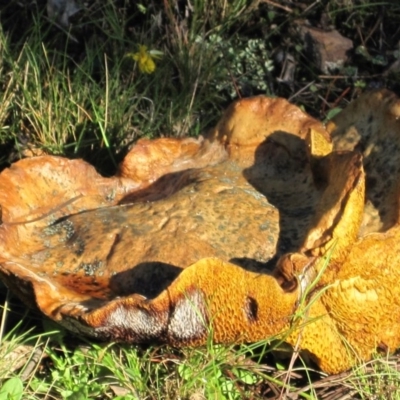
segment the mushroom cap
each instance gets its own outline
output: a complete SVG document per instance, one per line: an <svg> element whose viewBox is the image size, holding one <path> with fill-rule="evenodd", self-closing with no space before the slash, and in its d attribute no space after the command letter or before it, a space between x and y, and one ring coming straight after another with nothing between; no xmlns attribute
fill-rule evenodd
<svg viewBox="0 0 400 400"><path fill-rule="evenodd" d="M33 157L19 161L0 174L0 203L2 207L2 223L0 227L0 275L2 280L27 303L74 332L102 339L135 342L161 341L180 346L203 344L211 333L216 343L248 342L278 336L293 344L302 336L301 345L326 372L338 372L351 366L359 357L367 359L373 354L378 343L395 350L400 344L398 289L400 251L398 238L399 196L399 100L389 91L377 91L361 96L325 127L285 99L261 97L239 100L228 108L215 128L200 138L140 140L123 161L116 176L104 179L87 162L50 156Z"/></svg>

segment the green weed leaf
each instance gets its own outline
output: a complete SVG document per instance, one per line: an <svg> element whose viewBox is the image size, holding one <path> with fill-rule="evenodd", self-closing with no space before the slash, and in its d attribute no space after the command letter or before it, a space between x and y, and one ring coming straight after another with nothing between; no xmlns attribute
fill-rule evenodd
<svg viewBox="0 0 400 400"><path fill-rule="evenodd" d="M239 369L234 368L232 371L237 378L244 383L249 385L253 385L257 382L257 378L255 374L245 370Z"/></svg>
<svg viewBox="0 0 400 400"><path fill-rule="evenodd" d="M334 108L329 110L326 116L326 121L328 121L330 120L342 111L342 108L338 107L336 107Z"/></svg>
<svg viewBox="0 0 400 400"><path fill-rule="evenodd" d="M0 390L0 400L18 400L22 398L23 392L23 384L21 379L17 377L15 377L7 380L2 386Z"/></svg>

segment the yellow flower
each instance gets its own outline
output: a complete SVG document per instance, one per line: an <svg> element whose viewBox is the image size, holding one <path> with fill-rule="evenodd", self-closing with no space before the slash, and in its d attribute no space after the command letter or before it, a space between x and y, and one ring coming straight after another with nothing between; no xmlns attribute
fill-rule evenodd
<svg viewBox="0 0 400 400"><path fill-rule="evenodd" d="M156 67L154 60L160 58L163 54L162 52L155 50L151 50L149 51L145 45L139 45L139 51L135 53L128 53L127 55L135 60L138 64L140 72L144 73L149 74L153 73Z"/></svg>

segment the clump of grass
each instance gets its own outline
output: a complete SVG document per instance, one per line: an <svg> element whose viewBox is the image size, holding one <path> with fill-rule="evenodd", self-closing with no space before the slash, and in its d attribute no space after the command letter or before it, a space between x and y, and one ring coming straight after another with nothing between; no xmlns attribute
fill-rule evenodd
<svg viewBox="0 0 400 400"><path fill-rule="evenodd" d="M316 2L305 7L295 2L289 6L275 7L263 2L238 0L232 2L208 0L189 2L138 3L127 0L92 2L73 18L71 28L66 30L51 22L45 13L47 3L43 0L27 5L11 1L0 15L2 22L0 34L0 92L2 103L0 110L0 144L5 144L2 166L25 155L26 149L89 159L104 173L113 173L117 164L132 144L140 137L179 136L198 135L217 121L222 108L235 98L259 94L280 95L300 102L315 115L324 118L346 98L351 98L371 80L362 70L369 67L374 74L381 73L386 66L373 64L383 54L388 64L396 58L394 43L387 35L384 39L376 29L361 37L360 26L365 28L378 9L382 21L400 19L400 7L387 3L331 1L325 6ZM294 17L307 18L314 22L323 16L339 27L355 42L356 48L364 48L368 57L360 55L360 67L346 66L334 80L320 76L310 61L293 27ZM153 66L148 70L134 57L126 57L137 54L145 47L154 54L164 54L159 60L146 59ZM293 59L295 70L292 81L282 81L285 66L281 62L289 58ZM392 50L377 49L375 45L385 40ZM387 80L393 75L388 74L380 78Z"/></svg>
<svg viewBox="0 0 400 400"><path fill-rule="evenodd" d="M383 357L377 354L376 359L355 369L353 374L348 379L349 384L353 387L354 392L358 394L361 399L375 399L379 400L390 399L396 399L400 398L400 381L399 362L398 357Z"/></svg>
<svg viewBox="0 0 400 400"><path fill-rule="evenodd" d="M84 157L95 163L102 170L111 173L132 143L141 137L197 135L218 119L221 97L210 83L219 80L226 71L221 71L213 49L200 43L199 38L207 39L214 31L225 31L246 7L244 0L232 7L220 4L224 18L212 11L200 19L200 8L192 11L190 20L179 20L179 14L167 7L161 15L154 4L139 8L126 2L109 2L87 9L73 31L67 34L48 23L43 8L32 9L26 31L16 39L16 32L7 23L0 33L0 55L3 65L1 79L5 88L0 116L3 128L0 142L12 142L15 152L9 161L24 156L24 151L41 149L47 153ZM165 54L148 71L143 67L143 56L140 64L135 56L146 46L154 54ZM168 21L166 29L161 22L154 22L155 17ZM78 34L86 34L88 38L76 43ZM170 29L176 29L175 35L165 36ZM136 29L135 22L143 20ZM164 34L163 40L155 38Z"/></svg>
<svg viewBox="0 0 400 400"><path fill-rule="evenodd" d="M290 360L293 349L272 338L259 343L235 346L213 344L211 338L204 347L177 350L166 346L140 346L96 343L75 338L54 324L45 321L44 333L29 331L21 323L5 336L0 343L0 352L3 356L0 365L0 398L27 399L116 399L120 400L147 399L241 399L245 398L260 399L275 399L289 397L311 399L349 395L353 398L371 399L398 398L398 358L376 360L336 376L326 376L299 360L293 364ZM7 363L7 354L14 353L24 345L25 351L19 361L24 361L17 366ZM3 310L3 319L11 317L10 311ZM21 321L28 319L28 314Z"/></svg>

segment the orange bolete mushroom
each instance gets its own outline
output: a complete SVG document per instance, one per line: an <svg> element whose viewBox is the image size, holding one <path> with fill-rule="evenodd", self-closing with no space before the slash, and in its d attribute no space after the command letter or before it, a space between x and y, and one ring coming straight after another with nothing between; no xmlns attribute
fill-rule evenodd
<svg viewBox="0 0 400 400"><path fill-rule="evenodd" d="M85 161L48 156L33 157L19 161L0 174L0 202L2 209L0 232L0 278L24 301L74 332L106 340L116 340L136 343L157 341L179 346L203 344L211 334L216 342L225 343L257 341L271 336L280 337L308 352L323 370L332 374L349 368L359 359L369 359L379 346L393 350L400 346L400 239L399 216L400 100L389 91L377 91L363 95L337 116L326 127L283 99L260 97L240 100L229 107L216 127L200 139L170 139L140 140L127 156L115 177L103 178Z"/></svg>

